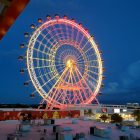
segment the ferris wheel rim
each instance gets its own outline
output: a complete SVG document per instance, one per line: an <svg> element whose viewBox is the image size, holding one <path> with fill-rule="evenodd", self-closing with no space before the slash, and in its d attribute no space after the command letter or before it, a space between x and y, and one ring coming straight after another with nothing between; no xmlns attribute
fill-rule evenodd
<svg viewBox="0 0 140 140"><path fill-rule="evenodd" d="M35 76L36 78L35 71L31 71L30 66L29 68L29 64L33 69L33 64L30 60L29 56L33 55L31 54L29 54L29 52L31 48L31 44L36 42L31 42L34 40L34 36L36 39L39 35L39 34L43 28L43 26L45 26L47 24L51 26L52 22L53 24L61 22L62 23L66 23L76 27L77 28L89 39L89 41L92 45L92 46L96 53L98 61L99 67L100 67L99 72L99 76L98 83L94 92L94 94L84 103L90 103L96 96L97 95L101 85L102 81L102 72L103 74L102 68L103 70L102 62L101 58L100 53L96 44L93 39L87 31L82 27L76 23L67 19L54 19L47 21L40 26L39 27L33 34L30 39L27 51L27 60L26 58L27 62L28 72L32 82L34 84L35 88L38 92L43 98L46 98L46 92L38 86L38 88L34 81L31 73L32 72ZM40 93L40 91L41 90L44 92ZM38 81L37 78L36 81ZM39 84L38 82L37 84ZM49 96L48 98L50 98Z"/></svg>

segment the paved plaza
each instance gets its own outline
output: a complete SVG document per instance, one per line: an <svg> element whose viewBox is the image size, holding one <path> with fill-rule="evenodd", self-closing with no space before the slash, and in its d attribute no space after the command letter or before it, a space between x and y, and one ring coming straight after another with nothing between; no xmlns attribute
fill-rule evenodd
<svg viewBox="0 0 140 140"><path fill-rule="evenodd" d="M73 119L72 119L66 118L68 119L57 119L55 120L55 124L60 125L63 127L69 127L73 130L71 131L66 132L69 133L73 135L73 138L76 134L77 133L81 133L81 132L85 134L85 139L88 140L119 140L119 136L126 135L126 136L130 136L130 134L132 134L136 137L140 137L140 129L131 129L128 131L121 131L119 128L118 130L114 124L97 122L90 120L85 120L77 119L75 124L72 123ZM39 140L43 137L46 140L55 140L56 138L55 133L53 133L53 125L41 125L43 124L43 120L36 120L34 125L32 125L30 131L22 133L22 136L19 136L19 140ZM16 121L10 120L12 121L1 121L0 124L0 140L7 140L7 135L15 133L18 126L19 126L20 122L15 120ZM90 134L90 128L91 126L95 126L103 128L109 128L111 132L109 138L104 138L91 135ZM44 129L46 129L46 133L44 135Z"/></svg>

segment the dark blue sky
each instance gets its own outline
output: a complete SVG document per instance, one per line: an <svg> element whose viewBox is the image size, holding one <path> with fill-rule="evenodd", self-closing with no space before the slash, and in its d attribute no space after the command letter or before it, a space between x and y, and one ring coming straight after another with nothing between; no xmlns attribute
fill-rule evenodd
<svg viewBox="0 0 140 140"><path fill-rule="evenodd" d="M23 54L23 51L19 48L19 44L25 41L23 34L27 31L30 31L29 26L32 23L37 23L38 16L44 18L48 14L52 16L56 14L62 15L60 16L66 15L70 18L75 18L76 21L82 23L85 28L88 28L90 33L94 36L95 40L99 46L103 53L104 65L106 69L105 74L106 78L105 82L104 80L105 86L103 90L103 96L99 99L103 103L115 103L136 102L140 102L140 35L140 1L138 0L84 0L70 0L66 2L66 0L31 0L30 2L15 22L7 33L5 37L0 42L0 103L31 103L35 102L38 103L40 99L36 97L37 98L33 100L28 97L33 88L27 88L27 89L23 86L23 82L29 77L27 75L23 76L20 75L19 72L21 65L17 60L18 56Z"/></svg>

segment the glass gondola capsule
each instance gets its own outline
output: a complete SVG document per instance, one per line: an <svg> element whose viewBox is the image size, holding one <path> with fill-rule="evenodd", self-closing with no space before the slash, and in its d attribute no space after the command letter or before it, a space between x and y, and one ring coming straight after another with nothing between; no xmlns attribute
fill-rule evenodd
<svg viewBox="0 0 140 140"><path fill-rule="evenodd" d="M25 32L24 35L27 39L29 37L29 33L27 32Z"/></svg>
<svg viewBox="0 0 140 140"><path fill-rule="evenodd" d="M106 77L104 76L102 77L103 81Z"/></svg>
<svg viewBox="0 0 140 140"><path fill-rule="evenodd" d="M87 32L89 32L89 30L87 29L84 30Z"/></svg>
<svg viewBox="0 0 140 140"><path fill-rule="evenodd" d="M35 27L34 23L33 25L32 23L30 26L31 29L34 29Z"/></svg>
<svg viewBox="0 0 140 140"><path fill-rule="evenodd" d="M65 15L62 17L65 19L67 19L67 16Z"/></svg>
<svg viewBox="0 0 140 140"><path fill-rule="evenodd" d="M24 73L24 69L20 69L20 73L23 74Z"/></svg>
<svg viewBox="0 0 140 140"><path fill-rule="evenodd" d="M98 51L100 52L101 55L102 53L102 51Z"/></svg>
<svg viewBox="0 0 140 140"><path fill-rule="evenodd" d="M23 56L19 56L18 59L19 60L23 60L25 58Z"/></svg>
<svg viewBox="0 0 140 140"><path fill-rule="evenodd" d="M103 68L103 73L105 70L105 68Z"/></svg>
<svg viewBox="0 0 140 140"><path fill-rule="evenodd" d="M92 34L91 36L92 40L94 37Z"/></svg>
<svg viewBox="0 0 140 140"><path fill-rule="evenodd" d="M82 23L79 23L79 26L82 26Z"/></svg>
<svg viewBox="0 0 140 140"><path fill-rule="evenodd" d="M75 22L75 19L73 18L72 17L71 21Z"/></svg>
<svg viewBox="0 0 140 140"><path fill-rule="evenodd" d="M104 87L104 84L101 84L101 87Z"/></svg>
<svg viewBox="0 0 140 140"><path fill-rule="evenodd" d="M23 82L24 86L28 86L29 84L29 82L24 82L24 84Z"/></svg>
<svg viewBox="0 0 140 140"><path fill-rule="evenodd" d="M50 20L52 18L50 17L52 16L48 15L46 16L47 20Z"/></svg>
<svg viewBox="0 0 140 140"><path fill-rule="evenodd" d="M24 44L20 44L20 48L24 48L26 46Z"/></svg>
<svg viewBox="0 0 140 140"><path fill-rule="evenodd" d="M33 93L29 95L31 96L29 97L34 98L35 96L35 94Z"/></svg>
<svg viewBox="0 0 140 140"><path fill-rule="evenodd" d="M101 61L104 62L103 58Z"/></svg>
<svg viewBox="0 0 140 140"><path fill-rule="evenodd" d="M43 20L40 18L38 18L38 22L41 23L42 23Z"/></svg>
<svg viewBox="0 0 140 140"><path fill-rule="evenodd" d="M59 19L59 15L57 13L55 16L55 19Z"/></svg>

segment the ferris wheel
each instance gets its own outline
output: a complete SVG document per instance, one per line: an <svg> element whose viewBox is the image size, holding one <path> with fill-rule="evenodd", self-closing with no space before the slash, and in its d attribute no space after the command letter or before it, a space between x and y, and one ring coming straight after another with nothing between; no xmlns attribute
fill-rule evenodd
<svg viewBox="0 0 140 140"><path fill-rule="evenodd" d="M29 37L29 41L27 45L26 56L26 60L28 73L31 81L34 87L36 92L42 97L44 101L46 101L48 106L62 108L69 106L90 104L94 100L96 100L96 97L99 92L101 85L102 87L103 71L103 64L100 52L95 42L93 37L89 34L88 30L83 28L82 24L76 23L74 19L70 20L65 16L61 18L57 15L53 19L49 16L47 16L47 20L43 22L42 19L37 19L40 24L37 28L34 24L30 25L33 30L32 36L25 32L25 37ZM21 49L26 45L21 44ZM21 68L20 73L25 72ZM25 85L28 84L26 81Z"/></svg>

